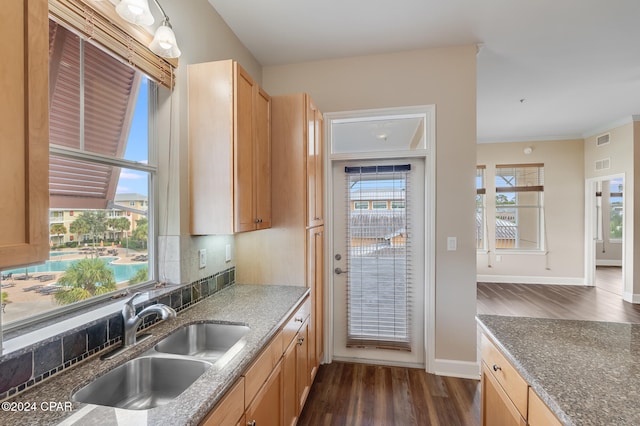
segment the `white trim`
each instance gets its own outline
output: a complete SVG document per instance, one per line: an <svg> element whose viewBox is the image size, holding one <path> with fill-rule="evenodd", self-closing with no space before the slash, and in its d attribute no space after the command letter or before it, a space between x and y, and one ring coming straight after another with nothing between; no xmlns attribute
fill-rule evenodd
<svg viewBox="0 0 640 426"><path fill-rule="evenodd" d="M622 267L623 263L621 259L617 260L618 259L596 259L595 264L597 266L617 266Z"/></svg>
<svg viewBox="0 0 640 426"><path fill-rule="evenodd" d="M439 359L434 359L434 369L433 373L440 376L445 376L478 380L480 379L480 363L478 362L461 361L457 360Z"/></svg>
<svg viewBox="0 0 640 426"><path fill-rule="evenodd" d="M420 105L407 107L374 109L325 113L325 167L325 188L333 188L333 161L340 161L353 158L361 159L376 158L383 158L383 153L387 158L402 157L420 157L425 158L425 212L424 216L425 224L425 256L424 327L425 365L420 366L430 373L434 371L435 349L435 228L436 170L436 105ZM334 120L341 120L358 117L392 116L398 114L423 114L425 122L426 149L422 150L409 151L389 153L376 152L369 156L362 153L345 155L339 154L331 154L331 125ZM325 277L329 277L325 290L325 300L330 302L325 304L325 361L330 362L334 359L333 330L333 323L334 315L333 308L334 286L332 262L325 262ZM333 203L329 191L325 191L325 232L326 238L325 259L333 259L332 248L334 243L333 236L333 221L330 213L333 212Z"/></svg>
<svg viewBox="0 0 640 426"><path fill-rule="evenodd" d="M477 282L490 283L504 283L527 284L567 285L585 286L585 280L581 277L555 277L508 275L483 275L477 274Z"/></svg>
<svg viewBox="0 0 640 426"><path fill-rule="evenodd" d="M399 362L390 360L381 360L362 358L340 357L333 357L332 361L363 364L379 365L399 367L424 369L425 368L424 364Z"/></svg>
<svg viewBox="0 0 640 426"><path fill-rule="evenodd" d="M623 294L623 299L628 302L631 303L636 304L640 304L640 294L636 294L630 293L625 291Z"/></svg>
<svg viewBox="0 0 640 426"><path fill-rule="evenodd" d="M515 139L513 138L506 138L490 139L478 138L477 141L478 144L505 143L529 143L534 142L553 141L574 140L579 139L583 139L583 136L579 134L570 134L568 135L534 136Z"/></svg>

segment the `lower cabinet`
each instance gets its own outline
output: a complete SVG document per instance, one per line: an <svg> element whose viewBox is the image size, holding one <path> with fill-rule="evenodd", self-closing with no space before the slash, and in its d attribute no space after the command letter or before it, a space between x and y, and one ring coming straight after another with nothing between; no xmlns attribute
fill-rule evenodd
<svg viewBox="0 0 640 426"><path fill-rule="evenodd" d="M246 426L281 426L283 421L282 408L282 393L283 387L282 364L282 359L276 366L269 377L245 411Z"/></svg>
<svg viewBox="0 0 640 426"><path fill-rule="evenodd" d="M292 426L296 424L306 401L312 382L311 371L313 367L309 345L310 299L307 297L300 307L288 318L283 327L267 345L245 372L201 423L201 426L234 426L238 425L255 426Z"/></svg>
<svg viewBox="0 0 640 426"><path fill-rule="evenodd" d="M483 334L481 338L481 351L482 355L481 370L481 426L561 426L562 424L505 357L488 337Z"/></svg>

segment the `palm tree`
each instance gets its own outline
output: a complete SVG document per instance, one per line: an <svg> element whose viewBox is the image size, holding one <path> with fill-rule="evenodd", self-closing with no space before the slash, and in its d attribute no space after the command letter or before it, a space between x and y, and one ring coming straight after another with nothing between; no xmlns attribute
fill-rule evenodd
<svg viewBox="0 0 640 426"><path fill-rule="evenodd" d="M90 225L87 220L87 218L82 214L76 218L70 225L70 232L78 235L78 244L80 243L81 235L89 233L90 229Z"/></svg>
<svg viewBox="0 0 640 426"><path fill-rule="evenodd" d="M64 291L61 291L55 294L55 299L58 304L67 304L90 298L94 296L107 293L116 290L116 285L113 271L107 265L107 263L100 259L83 259L73 264L66 270L64 275L58 279L58 283L68 288Z"/></svg>
<svg viewBox="0 0 640 426"><path fill-rule="evenodd" d="M136 272L133 277L130 278L128 286L129 285L133 285L138 283L147 281L148 279L148 269L147 267L143 267Z"/></svg>
<svg viewBox="0 0 640 426"><path fill-rule="evenodd" d="M133 237L137 240L142 242L144 248L146 248L146 244L148 237L148 219L145 217L137 220L136 223L136 228L133 233Z"/></svg>
<svg viewBox="0 0 640 426"><path fill-rule="evenodd" d="M61 223L53 223L55 224L51 224L50 230L50 234L53 235L57 235L60 241L59 242L60 246L62 243L62 236L67 233L67 228Z"/></svg>
<svg viewBox="0 0 640 426"><path fill-rule="evenodd" d="M103 234L107 229L107 223L106 212L99 210L97 211L86 211L82 212L70 226L71 232L78 233L78 237L80 240L80 234L89 234L95 248L96 245L97 237Z"/></svg>
<svg viewBox="0 0 640 426"><path fill-rule="evenodd" d="M119 217L107 220L108 226L120 233L121 235L124 232L125 236L126 240L126 254L128 257L128 232L125 232L129 230L131 226L131 222L125 217Z"/></svg>

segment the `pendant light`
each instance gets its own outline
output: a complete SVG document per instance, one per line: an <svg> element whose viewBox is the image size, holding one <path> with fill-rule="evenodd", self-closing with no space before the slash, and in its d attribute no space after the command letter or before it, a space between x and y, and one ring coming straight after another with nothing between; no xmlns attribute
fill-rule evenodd
<svg viewBox="0 0 640 426"><path fill-rule="evenodd" d="M153 40L149 45L149 49L154 53L162 57L169 58L176 58L180 56L181 52L177 45L176 38L169 20L169 18L157 0L153 0L156 5L163 15L163 20L160 26L156 29ZM149 26L153 24L154 19L150 12L149 5L147 0L122 0L116 7L116 11L121 17L129 22L139 25Z"/></svg>

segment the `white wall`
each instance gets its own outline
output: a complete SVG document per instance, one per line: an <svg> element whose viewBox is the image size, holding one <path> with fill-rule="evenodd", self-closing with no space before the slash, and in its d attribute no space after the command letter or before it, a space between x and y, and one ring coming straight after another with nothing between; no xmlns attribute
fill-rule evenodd
<svg viewBox="0 0 640 426"><path fill-rule="evenodd" d="M436 104L436 194L427 194L436 199L435 282L435 346L436 368L442 373L459 374L466 369L470 374L477 373L476 356L476 280L473 207L476 152L476 46L457 47L406 52L267 67L263 68L263 86L272 95L300 92L309 92L321 111L330 112L430 104ZM446 251L447 236L457 236L458 251Z"/></svg>
<svg viewBox="0 0 640 426"><path fill-rule="evenodd" d="M477 256L478 280L486 282L505 282L583 284L584 270L584 162L583 139L557 141L479 144L477 152L477 164L486 166L486 212L488 232L488 252L479 252ZM520 164L523 163L544 163L544 205L546 229L546 245L547 255L543 252L510 254L505 250L497 251L494 244L495 222L491 218L495 217L495 165L500 164ZM532 152L528 155L524 153L524 147L532 147Z"/></svg>
<svg viewBox="0 0 640 426"><path fill-rule="evenodd" d="M261 66L206 0L190 0L187 5L183 0L163 0L162 5L171 20L182 54L179 60L175 89L171 98L168 90L161 90L158 121L159 131L159 247L158 251L160 279L170 282L191 282L235 265L233 261L228 263L224 261L225 246L234 242L233 236L190 237L189 232L188 150L187 64L229 59L236 59L257 81L261 80ZM199 270L197 253L200 248L207 248L207 267ZM169 146L169 133L173 139ZM214 167L216 159L211 158Z"/></svg>

